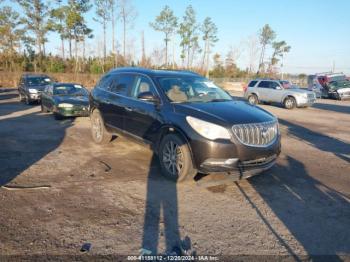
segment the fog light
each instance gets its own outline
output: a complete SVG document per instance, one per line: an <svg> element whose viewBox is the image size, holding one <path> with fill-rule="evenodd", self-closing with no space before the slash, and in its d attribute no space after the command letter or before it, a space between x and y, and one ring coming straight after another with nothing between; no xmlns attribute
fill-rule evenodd
<svg viewBox="0 0 350 262"><path fill-rule="evenodd" d="M238 159L236 158L232 158L230 159L207 159L204 163L204 165L213 166L231 166L238 162Z"/></svg>

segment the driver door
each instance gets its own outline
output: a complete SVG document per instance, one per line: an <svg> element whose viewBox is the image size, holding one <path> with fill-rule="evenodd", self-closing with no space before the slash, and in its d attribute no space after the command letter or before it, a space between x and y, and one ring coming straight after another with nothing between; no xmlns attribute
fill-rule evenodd
<svg viewBox="0 0 350 262"><path fill-rule="evenodd" d="M149 101L145 101L138 99L138 94L145 92L151 92L155 96L159 97L155 87L149 77L139 75L137 76L133 86L130 91L125 114L124 123L125 131L131 135L135 136L140 139L147 143L153 141L155 136L156 132L160 126L160 119L159 106L154 103Z"/></svg>

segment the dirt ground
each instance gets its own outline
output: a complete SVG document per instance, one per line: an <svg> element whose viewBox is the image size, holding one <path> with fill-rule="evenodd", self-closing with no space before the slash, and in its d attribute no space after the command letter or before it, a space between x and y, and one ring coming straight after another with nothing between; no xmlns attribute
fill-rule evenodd
<svg viewBox="0 0 350 262"><path fill-rule="evenodd" d="M165 253L186 237L191 240L192 248L197 254L216 255L287 255L296 260L306 255L336 255L332 258L340 261L342 255L350 255L350 101L320 100L312 108L287 110L275 105L263 105L262 107L278 116L282 133L282 153L276 165L270 170L262 174L243 181L206 188L192 181L176 185L161 177L156 157L147 149L121 138L104 147L96 145L91 141L89 117L56 121L51 114L40 113L40 106L19 104L16 92L1 92L0 97L0 186L8 186L0 188L0 255L79 255L82 244L91 243L90 254L106 255L111 254L138 255L142 247L157 253ZM218 181L216 177L210 176L202 179Z"/></svg>

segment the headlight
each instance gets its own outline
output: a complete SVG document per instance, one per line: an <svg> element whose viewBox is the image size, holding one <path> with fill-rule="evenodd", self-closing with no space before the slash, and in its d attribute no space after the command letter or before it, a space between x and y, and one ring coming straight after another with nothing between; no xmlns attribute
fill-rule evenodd
<svg viewBox="0 0 350 262"><path fill-rule="evenodd" d="M58 104L58 107L63 108L71 108L74 106L71 104L66 103L65 103Z"/></svg>
<svg viewBox="0 0 350 262"><path fill-rule="evenodd" d="M198 133L202 136L211 140L214 140L219 138L224 139L229 139L231 138L230 134L227 129L221 126L208 122L192 117L188 116L187 115L186 119L190 126Z"/></svg>
<svg viewBox="0 0 350 262"><path fill-rule="evenodd" d="M36 89L28 89L29 93L38 93L38 90Z"/></svg>

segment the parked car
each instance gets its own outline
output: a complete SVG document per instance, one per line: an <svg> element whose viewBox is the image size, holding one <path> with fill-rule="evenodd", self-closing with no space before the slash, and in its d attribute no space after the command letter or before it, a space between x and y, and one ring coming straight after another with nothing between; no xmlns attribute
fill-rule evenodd
<svg viewBox="0 0 350 262"><path fill-rule="evenodd" d="M337 98L338 100L338 96L334 93L334 91L329 89L329 83L337 81L342 81L347 80L347 78L345 74L341 73L319 73L317 74L308 76L308 90L313 91L315 92L317 97L322 98Z"/></svg>
<svg viewBox="0 0 350 262"><path fill-rule="evenodd" d="M21 101L25 100L25 103L29 105L33 102L40 102L41 96L42 91L49 85L53 83L53 81L49 76L41 74L23 74L20 79L18 87L19 99Z"/></svg>
<svg viewBox="0 0 350 262"><path fill-rule="evenodd" d="M350 97L350 81L348 80L339 80L337 81L332 81L327 85L328 89L328 97L331 98L339 100L349 99Z"/></svg>
<svg viewBox="0 0 350 262"><path fill-rule="evenodd" d="M296 107L305 107L310 106L316 101L316 97L314 92L302 89L299 88L291 84L287 84L285 80L261 79L256 79L249 82L248 86L244 93L245 98L247 99L249 103L255 105L261 102L265 102L269 103L272 102L279 103L283 104L286 109L292 109Z"/></svg>
<svg viewBox="0 0 350 262"><path fill-rule="evenodd" d="M194 176L198 171L203 173L228 172L237 179L252 176L273 166L281 150L280 135L277 118L264 110L240 101L234 101L232 97L209 80L195 73L180 71L152 70L137 68L124 68L111 71L102 77L90 94L91 128L93 140L97 143L108 143L114 135L125 136L133 140L150 146L158 156L163 175L173 180L181 181Z"/></svg>
<svg viewBox="0 0 350 262"><path fill-rule="evenodd" d="M56 119L62 119L63 117L74 116L89 116L89 94L88 90L81 85L72 83L56 83L46 87L42 94L41 103L41 108L42 112L53 112Z"/></svg>

